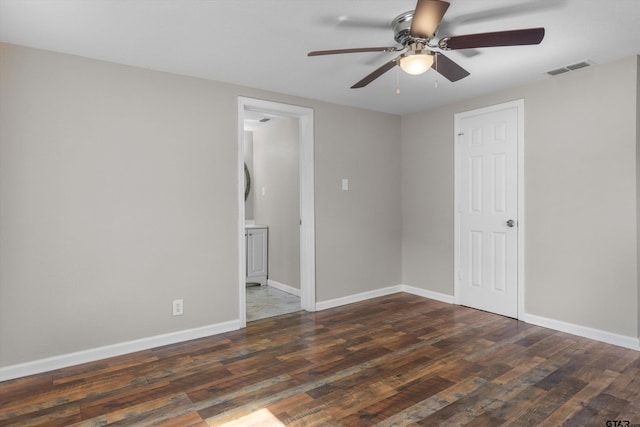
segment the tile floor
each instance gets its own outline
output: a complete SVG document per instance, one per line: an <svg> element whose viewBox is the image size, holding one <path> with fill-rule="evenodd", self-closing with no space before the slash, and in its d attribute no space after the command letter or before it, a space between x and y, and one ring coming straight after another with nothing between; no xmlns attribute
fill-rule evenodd
<svg viewBox="0 0 640 427"><path fill-rule="evenodd" d="M296 296L269 286L251 285L246 287L246 318L247 322L301 310L300 309L300 298Z"/></svg>

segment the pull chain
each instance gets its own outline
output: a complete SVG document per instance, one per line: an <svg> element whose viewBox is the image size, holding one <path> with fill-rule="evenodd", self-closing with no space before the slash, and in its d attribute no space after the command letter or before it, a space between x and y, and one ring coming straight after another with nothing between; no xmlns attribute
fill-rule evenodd
<svg viewBox="0 0 640 427"><path fill-rule="evenodd" d="M396 67L396 93L397 95L400 94L400 68L398 67Z"/></svg>

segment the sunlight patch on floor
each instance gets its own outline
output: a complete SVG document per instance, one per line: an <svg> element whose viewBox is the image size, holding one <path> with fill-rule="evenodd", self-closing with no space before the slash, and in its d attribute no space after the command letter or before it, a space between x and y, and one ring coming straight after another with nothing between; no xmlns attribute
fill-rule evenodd
<svg viewBox="0 0 640 427"><path fill-rule="evenodd" d="M267 409L264 408L257 411L220 425L220 427L278 427L285 425Z"/></svg>

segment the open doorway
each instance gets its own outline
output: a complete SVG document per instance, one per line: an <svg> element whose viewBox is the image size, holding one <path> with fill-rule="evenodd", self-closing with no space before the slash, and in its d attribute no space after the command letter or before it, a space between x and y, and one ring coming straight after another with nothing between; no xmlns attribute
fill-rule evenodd
<svg viewBox="0 0 640 427"><path fill-rule="evenodd" d="M245 192L246 295L246 322L301 310L300 297L300 259L299 144L299 119L271 113L244 110Z"/></svg>
<svg viewBox="0 0 640 427"><path fill-rule="evenodd" d="M260 287L270 288L272 293L286 296L286 292L299 295L299 308L309 311L315 311L315 245L313 197L313 113L311 109L266 101L240 97L238 101L238 189L239 211L238 226L239 234L239 297L240 319L243 328L248 320L246 303L248 291L255 295L255 289L247 288L247 282L253 282ZM269 252L270 247L277 250L270 261ZM245 132L245 126L253 124L253 131ZM268 138L281 140L269 144ZM269 264L275 275L269 274ZM281 210L285 205L289 206L286 211Z"/></svg>

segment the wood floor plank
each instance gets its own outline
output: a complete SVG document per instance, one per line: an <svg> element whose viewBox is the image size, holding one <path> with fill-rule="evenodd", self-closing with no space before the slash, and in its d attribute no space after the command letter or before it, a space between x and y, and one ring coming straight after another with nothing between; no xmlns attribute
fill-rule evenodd
<svg viewBox="0 0 640 427"><path fill-rule="evenodd" d="M493 382L499 384L506 384L521 377L526 373L530 371L539 365L547 359L539 358L541 357L534 356L522 361L514 366L513 368L501 375L493 379Z"/></svg>
<svg viewBox="0 0 640 427"><path fill-rule="evenodd" d="M640 395L640 368L632 367L619 373L614 381L611 383L606 392L611 395L625 400L632 401Z"/></svg>
<svg viewBox="0 0 640 427"><path fill-rule="evenodd" d="M521 425L538 426L558 408L560 407L579 391L584 388L585 383L579 380L572 378L568 378L561 383L549 390L544 392L536 399L530 401L528 406L521 415L512 421L513 425Z"/></svg>
<svg viewBox="0 0 640 427"><path fill-rule="evenodd" d="M273 404L266 407L267 410L280 420L289 419L298 415L299 416L311 408L321 406L314 402L314 399L306 393L299 393L288 398L284 398Z"/></svg>
<svg viewBox="0 0 640 427"><path fill-rule="evenodd" d="M380 422L399 413L425 399L452 385L451 381L437 376L433 376L412 382L400 388L396 393L389 397L378 401L364 408L356 414L353 414L341 420L341 423L347 426L358 426Z"/></svg>
<svg viewBox="0 0 640 427"><path fill-rule="evenodd" d="M78 403L67 403L19 415L7 420L0 421L0 426L15 426L26 427L45 426L49 427L67 426L82 419Z"/></svg>
<svg viewBox="0 0 640 427"><path fill-rule="evenodd" d="M490 414L499 419L506 420L502 425L508 425L515 420L520 418L522 414L526 413L531 407L533 402L540 398L545 392L541 389L534 386L525 386L516 393L505 399L504 397L499 401L488 405L486 413ZM561 423L555 426L556 427L563 424Z"/></svg>
<svg viewBox="0 0 640 427"><path fill-rule="evenodd" d="M55 388L53 384L53 373L45 373L16 379L3 382L0 382L0 414L14 401L20 402L23 399L37 393L46 392Z"/></svg>
<svg viewBox="0 0 640 427"><path fill-rule="evenodd" d="M83 419L89 419L94 418L121 408L126 408L147 402L148 401L170 396L175 394L180 391L169 382L151 384L145 383L140 384L127 390L121 390L116 395L112 394L102 394L94 397L81 400L80 408Z"/></svg>
<svg viewBox="0 0 640 427"><path fill-rule="evenodd" d="M589 400L603 392L620 374L605 370L601 374L597 379L589 383L558 408L548 417L540 423L540 426L549 427L560 425L566 420L570 419L582 409Z"/></svg>
<svg viewBox="0 0 640 427"><path fill-rule="evenodd" d="M186 414L193 412L192 404L184 393L177 394L151 400L107 413L106 418L108 425L112 426L121 425L126 426L137 425L141 426L154 425L181 417Z"/></svg>
<svg viewBox="0 0 640 427"><path fill-rule="evenodd" d="M66 371L53 374L53 382L56 386L75 382L89 382L94 378L103 378L112 375L120 375L124 373L129 369L138 369L139 366L148 364L158 361L157 357L151 356L140 359L140 356L147 352L140 352L133 360L128 356L121 356L114 358L115 360L103 363L102 366L95 366L91 363L87 363L69 368L72 372L68 376Z"/></svg>
<svg viewBox="0 0 640 427"><path fill-rule="evenodd" d="M214 404L206 405L202 401L198 407L198 411L203 419L218 417L231 410L246 407L251 411L258 402L264 401L265 404L278 395L295 387L295 383L292 379L288 381L283 381L273 382L264 387L239 394L230 399L223 399L220 401L216 400Z"/></svg>
<svg viewBox="0 0 640 427"><path fill-rule="evenodd" d="M42 393L37 393L29 397L14 401L7 405L2 405L2 412L0 412L0 420L6 420L26 414L47 410L51 408L56 408L71 402L83 402L87 399L92 399L98 396L109 395L113 395L136 386L147 383L144 379L130 376L122 376L120 377L109 377L91 382L85 383L67 383L55 389Z"/></svg>
<svg viewBox="0 0 640 427"><path fill-rule="evenodd" d="M640 424L640 352L597 342L472 309L400 293L313 313L299 312L248 323L246 329L139 352L0 383L0 426L63 426L90 427L128 425L176 427L236 425L339 426L516 426L603 425L608 419L621 419Z"/></svg>

